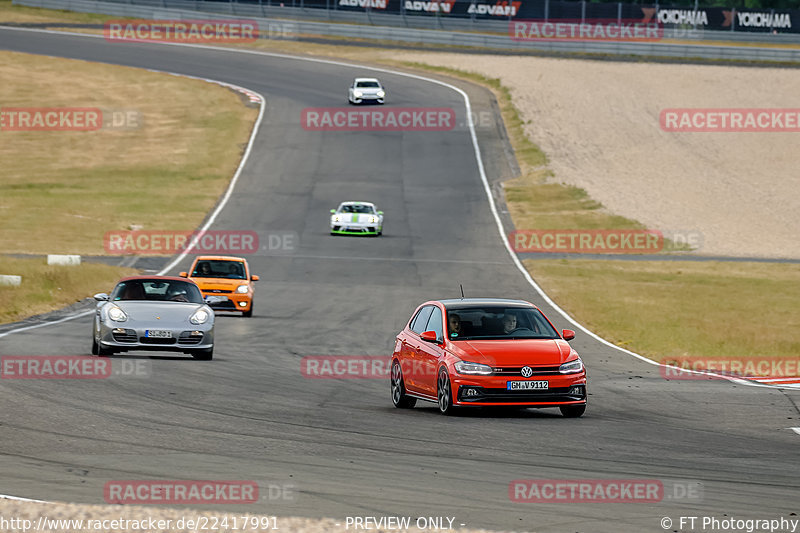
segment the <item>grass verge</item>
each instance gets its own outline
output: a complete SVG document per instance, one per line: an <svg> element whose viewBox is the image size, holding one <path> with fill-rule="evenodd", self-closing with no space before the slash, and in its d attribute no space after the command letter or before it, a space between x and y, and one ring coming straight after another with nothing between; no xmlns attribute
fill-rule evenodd
<svg viewBox="0 0 800 533"><path fill-rule="evenodd" d="M22 259L0 256L0 275L22 275L22 284L17 287L0 285L0 324L17 321L29 316L43 313L70 305L95 293L109 291L120 277L137 273L134 269L85 262L78 266L63 266L47 265L45 259Z"/></svg>
<svg viewBox="0 0 800 533"><path fill-rule="evenodd" d="M89 13L81 13L64 10L55 10L15 5L12 4L12 0L0 0L0 23L42 23L46 22L63 23L82 23L87 24L98 23L114 18L113 16Z"/></svg>
<svg viewBox="0 0 800 533"><path fill-rule="evenodd" d="M6 113L0 135L0 168L4 168L0 189L0 248L6 254L104 254L103 237L106 232L133 228L190 231L197 228L226 187L239 162L258 110L247 106L239 94L215 84L130 68L10 52L0 52L0 97L1 109L86 107L102 109L104 121L112 116L133 117L119 128L105 126L95 131L14 131L7 128L9 117ZM60 308L100 291L110 289L119 277L136 272L132 269L85 263L78 267L46 266L44 259L13 259L0 256L0 274L23 275L22 287L0 287L0 324Z"/></svg>
<svg viewBox="0 0 800 533"><path fill-rule="evenodd" d="M612 342L657 360L688 356L752 358L762 356L797 359L800 352L800 313L796 310L800 297L800 268L797 264L773 263L739 263L668 261L578 260L528 260L523 263L555 300L589 328Z"/></svg>
<svg viewBox="0 0 800 533"><path fill-rule="evenodd" d="M104 233L139 226L146 230L194 230L224 191L239 162L258 110L244 106L240 95L228 89L204 82L131 68L9 52L0 52L0 79L14 82L0 84L0 100L5 108L42 108L89 107L102 109L104 121L114 113L132 113L135 118L122 128L104 127L95 131L0 131L0 159L4 173L0 188L0 248L6 253L42 254L51 253L102 254Z"/></svg>

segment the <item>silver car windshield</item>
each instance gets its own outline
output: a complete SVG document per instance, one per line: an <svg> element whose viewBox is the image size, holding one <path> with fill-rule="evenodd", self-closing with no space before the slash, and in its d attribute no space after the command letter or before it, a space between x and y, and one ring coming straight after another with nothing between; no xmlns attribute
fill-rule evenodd
<svg viewBox="0 0 800 533"><path fill-rule="evenodd" d="M111 296L111 301L150 301L204 303L203 296L195 284L184 281L149 279L121 281L115 288Z"/></svg>
<svg viewBox="0 0 800 533"><path fill-rule="evenodd" d="M453 340L526 339L556 339L561 337L539 310L531 308L477 307L447 308L447 323L448 337Z"/></svg>
<svg viewBox="0 0 800 533"><path fill-rule="evenodd" d="M371 81L361 81L363 82L358 82L356 85L357 88L379 88L380 86L381 85L377 82Z"/></svg>

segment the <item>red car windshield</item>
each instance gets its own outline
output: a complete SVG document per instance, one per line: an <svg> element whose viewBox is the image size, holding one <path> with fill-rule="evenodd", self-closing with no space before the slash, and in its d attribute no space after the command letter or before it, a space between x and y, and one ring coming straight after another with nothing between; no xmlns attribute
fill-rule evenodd
<svg viewBox="0 0 800 533"><path fill-rule="evenodd" d="M449 339L454 341L461 340L533 339L556 339L561 337L538 309L514 307L469 307L459 308L447 308L447 329Z"/></svg>

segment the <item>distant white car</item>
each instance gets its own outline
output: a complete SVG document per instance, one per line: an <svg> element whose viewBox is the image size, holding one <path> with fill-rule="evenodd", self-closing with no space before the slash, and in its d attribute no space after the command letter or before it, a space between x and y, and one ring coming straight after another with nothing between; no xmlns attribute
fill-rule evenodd
<svg viewBox="0 0 800 533"><path fill-rule="evenodd" d="M332 235L342 234L343 235L382 235L383 218L383 212L377 210L374 204L366 202L357 202L352 201L341 203L338 208L331 210L330 229Z"/></svg>
<svg viewBox="0 0 800 533"><path fill-rule="evenodd" d="M386 94L385 89L377 78L355 78L348 90L348 102L352 104L360 104L363 102L376 102L380 104L384 104Z"/></svg>

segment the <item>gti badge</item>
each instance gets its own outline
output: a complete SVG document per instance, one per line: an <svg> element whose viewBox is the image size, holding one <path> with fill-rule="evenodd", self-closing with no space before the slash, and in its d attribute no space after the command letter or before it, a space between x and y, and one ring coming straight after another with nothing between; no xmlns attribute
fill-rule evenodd
<svg viewBox="0 0 800 533"><path fill-rule="evenodd" d="M524 377L531 377L533 373L533 370L528 366L524 366L521 370L521 375Z"/></svg>

